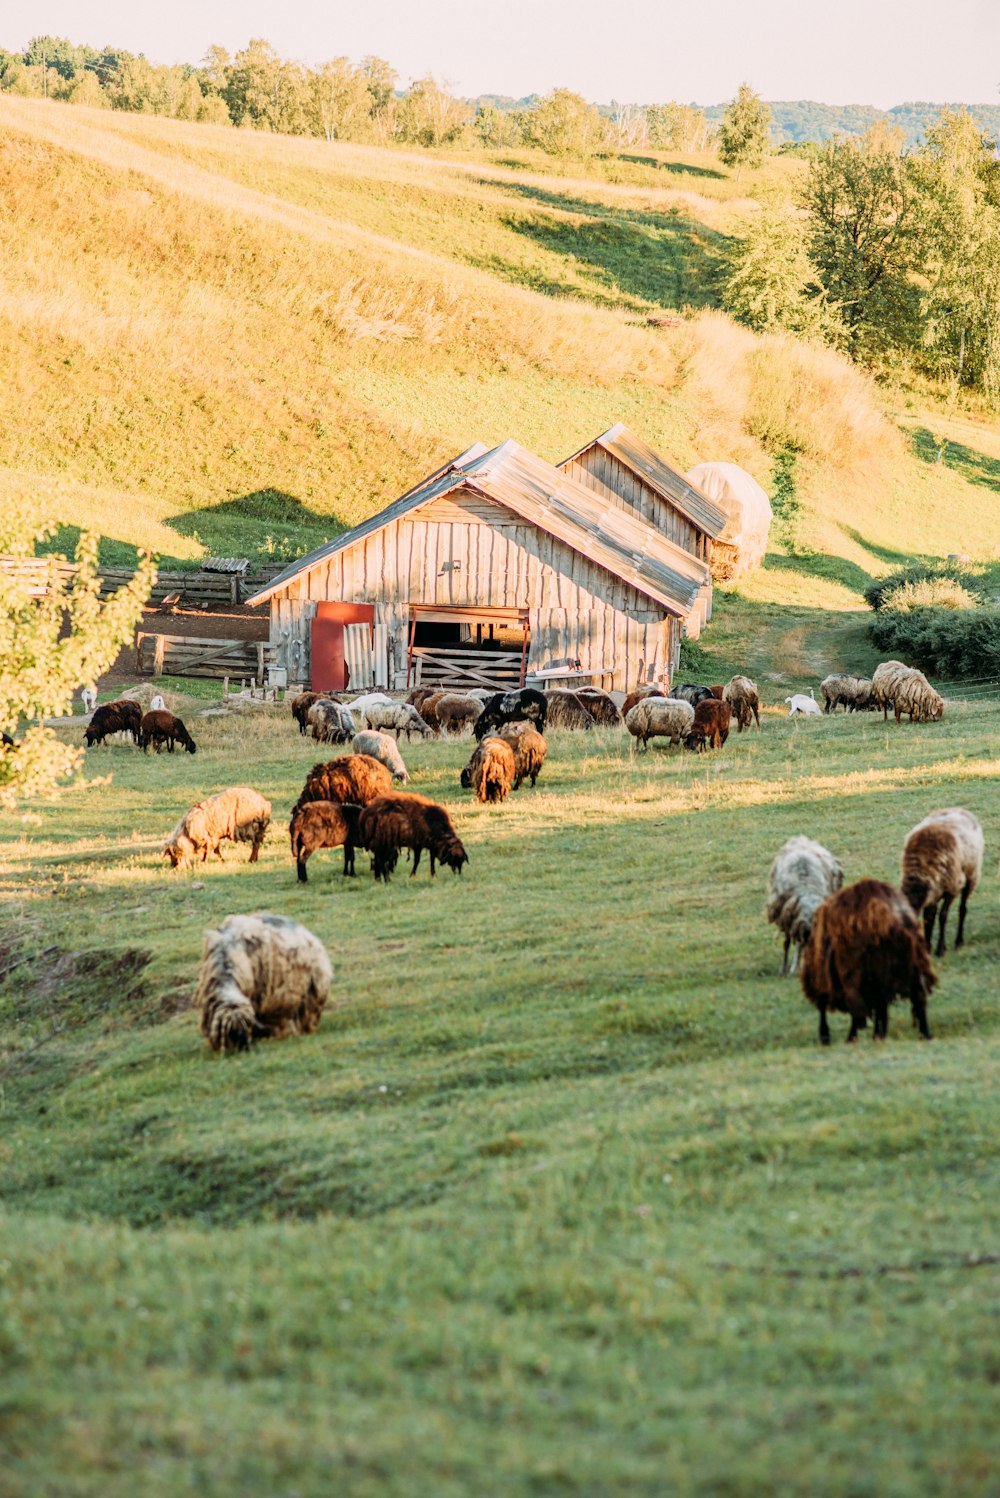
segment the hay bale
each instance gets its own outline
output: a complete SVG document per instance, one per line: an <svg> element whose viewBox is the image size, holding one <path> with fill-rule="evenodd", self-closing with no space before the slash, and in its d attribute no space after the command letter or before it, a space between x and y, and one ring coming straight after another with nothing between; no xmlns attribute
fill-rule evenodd
<svg viewBox="0 0 1000 1498"><path fill-rule="evenodd" d="M736 464L725 462L713 462L696 465L684 476L725 512L727 523L720 537L713 541L711 571L716 581L727 581L759 566L764 558L773 511L768 496L750 474Z"/></svg>

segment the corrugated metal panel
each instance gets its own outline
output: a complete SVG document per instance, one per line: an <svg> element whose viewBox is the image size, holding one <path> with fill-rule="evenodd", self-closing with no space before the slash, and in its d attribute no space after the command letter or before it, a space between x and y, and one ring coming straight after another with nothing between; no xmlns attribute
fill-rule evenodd
<svg viewBox="0 0 1000 1498"><path fill-rule="evenodd" d="M726 524L727 517L722 510L651 447L622 424L618 423L565 460L560 468L572 463L594 446L598 446L614 456L642 477L664 498L673 504L697 526L714 538L720 536Z"/></svg>

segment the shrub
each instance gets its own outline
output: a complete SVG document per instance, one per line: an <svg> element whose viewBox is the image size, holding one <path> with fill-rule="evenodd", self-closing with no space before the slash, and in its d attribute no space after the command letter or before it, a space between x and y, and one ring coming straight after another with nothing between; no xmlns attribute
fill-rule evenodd
<svg viewBox="0 0 1000 1498"><path fill-rule="evenodd" d="M880 611L871 624L869 632L874 644L887 655L912 662L930 674L948 679L1000 677L1000 609L991 606L970 609L916 608L908 612Z"/></svg>
<svg viewBox="0 0 1000 1498"><path fill-rule="evenodd" d="M915 564L895 571L869 585L864 592L865 601L877 613L887 609L898 595L902 594L902 607L927 607L938 606L949 609L974 607L986 597L982 579L974 572L956 563L944 561L940 562ZM972 597L972 603L958 601L960 594ZM939 591L934 587L921 587L926 584L941 585ZM907 606L906 599L913 600Z"/></svg>
<svg viewBox="0 0 1000 1498"><path fill-rule="evenodd" d="M976 608L981 600L955 579L945 576L904 583L892 592L882 603L882 613L908 613L925 608L935 608L953 611Z"/></svg>

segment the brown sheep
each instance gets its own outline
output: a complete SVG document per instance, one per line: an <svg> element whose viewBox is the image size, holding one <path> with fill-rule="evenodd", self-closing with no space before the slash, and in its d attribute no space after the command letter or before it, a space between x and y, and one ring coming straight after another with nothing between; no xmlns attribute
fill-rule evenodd
<svg viewBox="0 0 1000 1498"><path fill-rule="evenodd" d="M439 690L437 687L419 687L410 692L405 699L407 704L414 706L418 713L423 716L423 706L431 697L437 695Z"/></svg>
<svg viewBox="0 0 1000 1498"><path fill-rule="evenodd" d="M595 719L580 697L574 692L566 690L549 690L544 694L547 705L546 730L559 729L578 731L590 731L595 725Z"/></svg>
<svg viewBox="0 0 1000 1498"><path fill-rule="evenodd" d="M475 724L482 711L482 704L476 699L464 694L456 693L445 693L435 703L436 720L442 732L456 735Z"/></svg>
<svg viewBox="0 0 1000 1498"><path fill-rule="evenodd" d="M467 766L461 773L460 782L463 788L473 788L479 803L499 804L504 801L512 788L516 774L515 754L510 744L498 736L490 736L478 744Z"/></svg>
<svg viewBox="0 0 1000 1498"><path fill-rule="evenodd" d="M441 689L434 689L429 697L425 698L421 706L418 710L423 718L435 731L440 731L437 715L437 705L445 696L450 694Z"/></svg>
<svg viewBox="0 0 1000 1498"><path fill-rule="evenodd" d="M289 829L292 856L296 860L298 882L307 882L307 861L312 854L321 849L344 846L344 876L355 876L355 846L358 840L358 821L362 807L348 803L337 803L319 800L307 802L297 807L290 820Z"/></svg>
<svg viewBox="0 0 1000 1498"><path fill-rule="evenodd" d="M580 688L577 694L600 727L621 728L623 724L623 717L612 697L608 693L596 688Z"/></svg>
<svg viewBox="0 0 1000 1498"><path fill-rule="evenodd" d="M913 1018L923 1038L930 1039L925 1003L936 982L919 920L905 897L889 884L866 878L826 898L815 913L812 931L803 952L799 975L804 993L820 1012L819 1037L823 1045L831 1043L826 1011L845 1012L852 1020L847 1040L852 1042L869 1017L874 1015L874 1040L886 1038L889 1005L898 994L910 997Z"/></svg>
<svg viewBox="0 0 1000 1498"><path fill-rule="evenodd" d="M265 911L250 915L230 915L217 930L206 930L196 998L201 1014L200 1028L215 1051L246 1050L255 1039L310 1034L317 1029L329 992L333 971L325 948L315 935L294 921Z"/></svg>
<svg viewBox="0 0 1000 1498"><path fill-rule="evenodd" d="M468 859L445 808L415 794L398 793L379 798L364 809L359 819L359 844L372 852L372 871L375 878L387 881L397 863L399 853L404 847L413 851L412 877L416 875L421 854L426 849L430 856L431 878L434 874L436 861L451 867L458 874Z"/></svg>
<svg viewBox="0 0 1000 1498"><path fill-rule="evenodd" d="M720 701L724 700L724 696L725 686L722 684L717 684L709 686L709 691L714 698Z"/></svg>
<svg viewBox="0 0 1000 1498"><path fill-rule="evenodd" d="M666 696L667 692L665 688L659 685L649 685L647 686L638 686L630 691L627 695L621 709L621 714L623 721L627 716L628 712L640 701L649 695Z"/></svg>
<svg viewBox="0 0 1000 1498"><path fill-rule="evenodd" d="M960 897L959 920L955 948L963 946L968 901L981 876L984 853L984 841L981 825L975 816L960 807L934 812L913 829L908 836L903 850L901 889L916 913L923 915L926 943L931 946L936 913L940 904L939 934L936 953L939 958L945 951L945 928L953 898Z"/></svg>
<svg viewBox="0 0 1000 1498"><path fill-rule="evenodd" d="M324 694L310 691L301 693L290 699L290 708L293 719L298 723L300 734L304 736L307 732L309 711L315 702L319 701Z"/></svg>
<svg viewBox="0 0 1000 1498"><path fill-rule="evenodd" d="M729 736L732 714L728 704L711 697L700 702L694 709L694 720L691 728L684 741L687 748L691 750L700 751L708 747L715 749L721 748Z"/></svg>
<svg viewBox="0 0 1000 1498"><path fill-rule="evenodd" d="M495 735L510 744L514 754L515 776L512 790L518 790L524 779L529 778L533 788L542 767L547 753L546 739L526 720L503 725Z"/></svg>
<svg viewBox="0 0 1000 1498"><path fill-rule="evenodd" d="M355 804L364 806L381 796L388 794L392 788L392 777L388 768L372 757L361 754L349 754L313 766L306 778L305 784L293 810L292 816L302 805L312 801L330 801L342 804Z"/></svg>
<svg viewBox="0 0 1000 1498"><path fill-rule="evenodd" d="M85 731L84 737L87 747L103 743L106 737L114 733L129 733L137 744L140 739L142 712L140 704L129 699L120 699L96 708Z"/></svg>
<svg viewBox="0 0 1000 1498"><path fill-rule="evenodd" d="M739 734L754 722L760 730L760 708L759 697L756 685L750 678L742 675L734 675L723 689L723 701L729 704L736 719Z"/></svg>
<svg viewBox="0 0 1000 1498"><path fill-rule="evenodd" d="M175 742L180 742L189 753L195 754L196 746L181 719L166 710L149 711L141 717L139 742L144 751L152 744L156 753L160 752L161 746L166 742L168 753L173 754Z"/></svg>

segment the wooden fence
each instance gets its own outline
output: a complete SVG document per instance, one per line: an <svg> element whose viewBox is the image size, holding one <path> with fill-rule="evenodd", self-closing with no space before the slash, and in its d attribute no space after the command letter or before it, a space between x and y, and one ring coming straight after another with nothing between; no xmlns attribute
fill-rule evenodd
<svg viewBox="0 0 1000 1498"><path fill-rule="evenodd" d="M139 632L136 637L136 674L158 676L162 674L208 678L249 677L263 685L267 665L273 660L274 649L265 641L213 639Z"/></svg>
<svg viewBox="0 0 1000 1498"><path fill-rule="evenodd" d="M159 606L167 599L174 599L181 606L220 606L238 604L257 590L266 586L284 567L274 566L242 574L210 572L198 569L186 570L160 570L151 592L151 602ZM0 557L0 581L4 576L28 580L33 592L40 596L47 591L50 564L45 557L25 558ZM100 567L102 597L109 596L133 579L133 570L128 568ZM78 570L75 563L58 561L54 564L60 584L71 583Z"/></svg>
<svg viewBox="0 0 1000 1498"><path fill-rule="evenodd" d="M522 651L451 650L434 647L412 647L410 654L410 685L462 688L485 687L495 691L515 689L523 684L524 665Z"/></svg>

